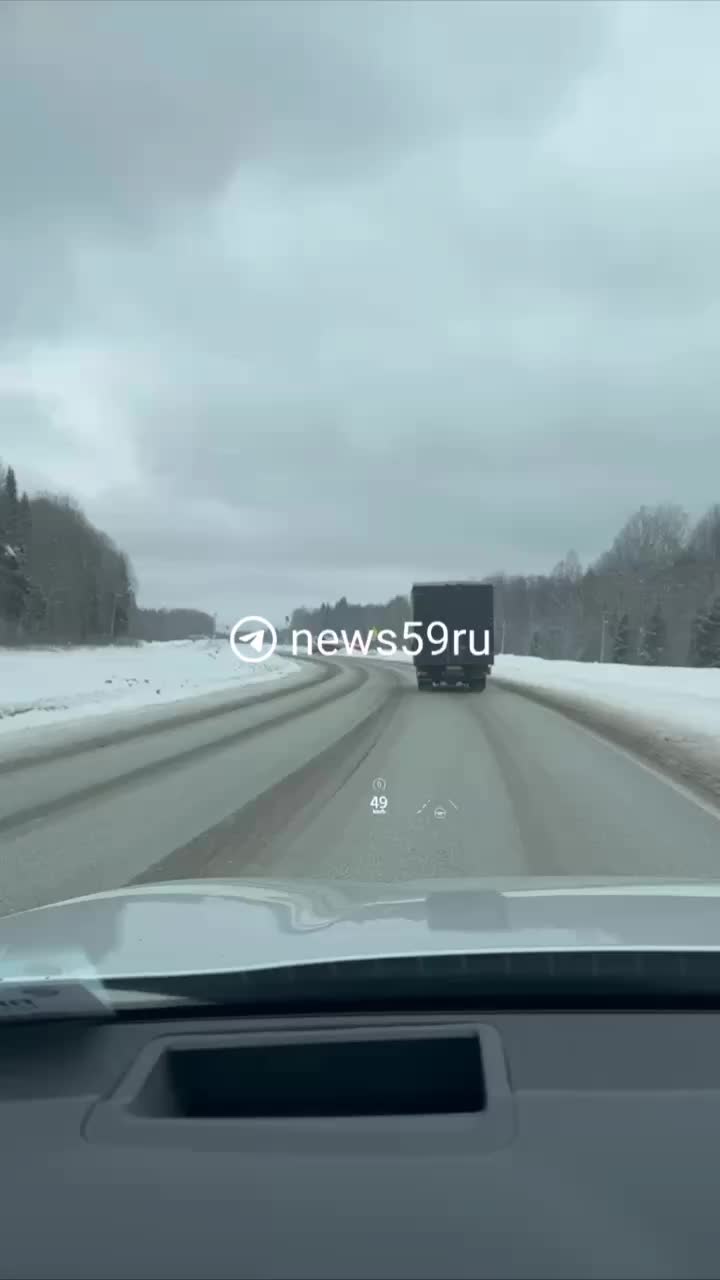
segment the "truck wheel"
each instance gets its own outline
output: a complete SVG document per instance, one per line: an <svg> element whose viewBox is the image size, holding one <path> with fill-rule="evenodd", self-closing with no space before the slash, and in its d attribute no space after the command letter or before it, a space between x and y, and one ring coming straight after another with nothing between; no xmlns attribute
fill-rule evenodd
<svg viewBox="0 0 720 1280"><path fill-rule="evenodd" d="M418 676L417 681L417 686L419 691L425 691L433 689L432 681L428 680L427 678Z"/></svg>
<svg viewBox="0 0 720 1280"><path fill-rule="evenodd" d="M470 687L471 691L476 692L484 691L486 687L486 679L483 675L483 677L474 678L471 682Z"/></svg>

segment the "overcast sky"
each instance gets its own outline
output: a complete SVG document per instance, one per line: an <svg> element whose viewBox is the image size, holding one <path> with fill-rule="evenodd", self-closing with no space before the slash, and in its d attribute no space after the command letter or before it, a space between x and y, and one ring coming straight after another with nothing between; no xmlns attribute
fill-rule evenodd
<svg viewBox="0 0 720 1280"><path fill-rule="evenodd" d="M70 492L133 558L143 604L196 604L230 620L252 610L280 619L292 606L338 596L378 599L406 589L414 578L548 570L572 546L585 562L606 548L623 519L643 502L678 501L694 516L720 495L720 4L683 2L559 3L347 0L179 0L0 0L0 454L27 488Z"/></svg>

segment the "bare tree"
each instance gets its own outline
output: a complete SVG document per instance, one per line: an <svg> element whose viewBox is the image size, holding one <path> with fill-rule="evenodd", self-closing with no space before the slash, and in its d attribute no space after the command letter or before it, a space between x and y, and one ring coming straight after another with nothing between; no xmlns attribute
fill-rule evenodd
<svg viewBox="0 0 720 1280"><path fill-rule="evenodd" d="M713 504L705 514L699 519L690 536L688 543L688 549L695 558L705 559L720 562L720 504Z"/></svg>
<svg viewBox="0 0 720 1280"><path fill-rule="evenodd" d="M627 572L649 567L664 568L674 563L687 545L688 517L681 507L666 503L653 507L643 506L631 516L616 537L610 550L601 557L596 567L602 572L612 571Z"/></svg>

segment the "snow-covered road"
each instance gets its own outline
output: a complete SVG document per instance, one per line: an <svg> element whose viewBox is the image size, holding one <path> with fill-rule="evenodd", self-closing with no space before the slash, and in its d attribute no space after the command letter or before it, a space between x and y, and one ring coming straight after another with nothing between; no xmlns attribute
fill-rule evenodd
<svg viewBox="0 0 720 1280"><path fill-rule="evenodd" d="M201 640L96 648L60 649L0 649L0 756L62 744L71 735L86 735L96 727L116 733L129 723L169 718L189 706L197 709L263 688L273 681L313 679L306 665L281 652L259 666L239 663L226 640ZM689 780L698 781L720 798L720 670L579 663L499 654L491 680L569 714Z"/></svg>

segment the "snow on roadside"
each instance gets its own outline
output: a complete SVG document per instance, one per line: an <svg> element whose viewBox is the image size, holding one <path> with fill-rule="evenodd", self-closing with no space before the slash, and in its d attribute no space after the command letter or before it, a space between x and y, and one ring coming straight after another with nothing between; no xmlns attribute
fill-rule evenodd
<svg viewBox="0 0 720 1280"><path fill-rule="evenodd" d="M685 740L705 743L720 750L720 670L676 667L646 667L633 665L589 663L544 660L539 658L499 655L495 660L494 675L530 689L571 696L575 705L591 710L613 711L633 717L634 721L679 741Z"/></svg>
<svg viewBox="0 0 720 1280"><path fill-rule="evenodd" d="M295 674L301 669L295 661L275 655L262 664L244 664L234 656L227 641L209 640L197 641L153 642L132 646L86 647L74 649L0 649L0 737L30 727L42 727L118 712L162 705L225 689L238 692L258 684Z"/></svg>

